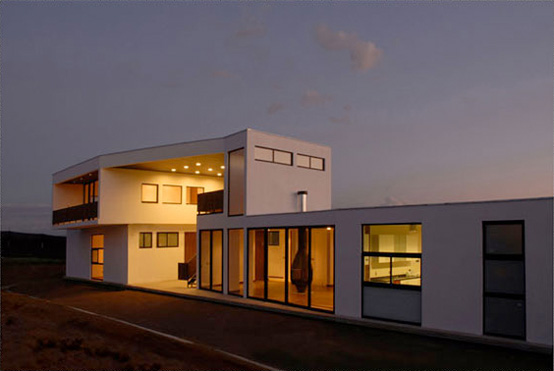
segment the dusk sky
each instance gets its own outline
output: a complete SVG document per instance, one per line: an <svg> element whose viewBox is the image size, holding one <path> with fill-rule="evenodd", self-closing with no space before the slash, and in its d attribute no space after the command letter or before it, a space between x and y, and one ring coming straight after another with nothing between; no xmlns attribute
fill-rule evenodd
<svg viewBox="0 0 554 371"><path fill-rule="evenodd" d="M25 222L48 226L51 197L51 173L103 153L228 135L248 127L329 145L333 152L333 207L347 207L448 202L553 196L553 64L554 2L548 2L330 2L127 2L1 2L1 165L2 229L25 229Z"/></svg>

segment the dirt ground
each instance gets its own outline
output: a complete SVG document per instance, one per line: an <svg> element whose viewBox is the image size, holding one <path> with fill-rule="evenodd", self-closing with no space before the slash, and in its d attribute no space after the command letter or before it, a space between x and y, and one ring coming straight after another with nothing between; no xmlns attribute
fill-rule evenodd
<svg viewBox="0 0 554 371"><path fill-rule="evenodd" d="M209 370L248 370L259 369L211 350L199 345L188 345L129 326L84 313L41 299L32 298L3 290L1 294L1 370ZM15 283L22 283L32 279L58 276L63 273L63 266L52 264L39 265L38 264L7 264L2 266L2 286L6 287Z"/></svg>

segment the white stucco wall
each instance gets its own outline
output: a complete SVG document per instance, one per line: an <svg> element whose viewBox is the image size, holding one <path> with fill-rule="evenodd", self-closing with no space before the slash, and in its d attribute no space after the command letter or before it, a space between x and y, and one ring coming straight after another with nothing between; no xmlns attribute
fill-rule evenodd
<svg viewBox="0 0 554 371"><path fill-rule="evenodd" d="M247 138L246 159L246 175L247 179L246 186L246 214L251 215L300 211L297 193L299 191L308 191L308 211L331 209L331 149L328 147L294 139L265 133L249 129ZM255 160L254 153L255 145L289 152L293 152L293 166L280 164L264 162ZM297 153L319 157L325 159L325 171L297 167Z"/></svg>
<svg viewBox="0 0 554 371"><path fill-rule="evenodd" d="M195 232L195 225L186 226L182 225L128 225L128 259L129 263L128 278L128 284L135 284L171 280L176 280L178 277L178 262L184 262L184 249L185 241L184 232ZM179 232L179 247L174 247L160 248L156 246L156 232ZM152 248L139 248L139 232L152 232Z"/></svg>
<svg viewBox="0 0 554 371"><path fill-rule="evenodd" d="M101 169L100 173L99 214L99 224L196 224L197 205L186 205L186 186L201 186L207 192L223 189L223 179L219 177L197 176L150 171L123 169ZM163 184L170 185L182 185L182 204L163 204ZM142 183L158 184L158 203L141 203L141 187Z"/></svg>
<svg viewBox="0 0 554 371"><path fill-rule="evenodd" d="M127 284L127 226L105 226L107 227L72 230L68 230L67 234L66 257L66 275L70 277L90 279L91 255L91 236L94 234L104 234L104 281L109 282L123 284Z"/></svg>
<svg viewBox="0 0 554 371"><path fill-rule="evenodd" d="M317 212L236 217L227 218L223 215L202 216L198 218L198 229L274 227L312 225L335 225L335 315L360 319L362 306L361 252L362 248L362 224L422 223L422 255L421 326L430 329L475 335L483 335L483 260L482 221L523 220L525 232L526 296L526 333L528 342L552 346L552 321L553 275L552 260L553 212L552 199L531 199L527 200L499 201L435 205L407 206L336 210Z"/></svg>

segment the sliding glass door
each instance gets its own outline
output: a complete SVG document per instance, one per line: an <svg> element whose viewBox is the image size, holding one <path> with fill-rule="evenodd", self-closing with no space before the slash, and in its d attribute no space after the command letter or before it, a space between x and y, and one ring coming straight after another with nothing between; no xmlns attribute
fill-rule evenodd
<svg viewBox="0 0 554 371"><path fill-rule="evenodd" d="M334 308L334 227L293 227L291 228L274 228L252 229L248 231L248 297L332 312Z"/></svg>
<svg viewBox="0 0 554 371"><path fill-rule="evenodd" d="M223 257L222 230L202 230L200 234L200 288L203 289L222 292L223 273L222 268Z"/></svg>

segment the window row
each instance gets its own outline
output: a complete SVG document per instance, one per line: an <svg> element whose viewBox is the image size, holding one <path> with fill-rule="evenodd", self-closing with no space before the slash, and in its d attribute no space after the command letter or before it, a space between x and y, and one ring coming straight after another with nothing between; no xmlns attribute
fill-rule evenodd
<svg viewBox="0 0 554 371"><path fill-rule="evenodd" d="M167 204L182 204L182 186L178 185L164 185L162 187L162 203ZM141 200L144 203L158 203L158 193L159 195L158 184L142 183ZM186 204L194 205L198 205L198 194L204 193L204 187L198 187L186 186Z"/></svg>
<svg viewBox="0 0 554 371"><path fill-rule="evenodd" d="M293 153L286 151L269 148L265 147L255 146L254 151L254 156L255 160L260 161L275 163L291 166L293 165ZM302 154L297 154L296 161L298 167L311 169L325 171L324 159L323 158Z"/></svg>
<svg viewBox="0 0 554 371"><path fill-rule="evenodd" d="M179 247L179 232L156 232L156 245L158 248L175 247ZM153 232L139 232L139 248L152 248L153 244Z"/></svg>

